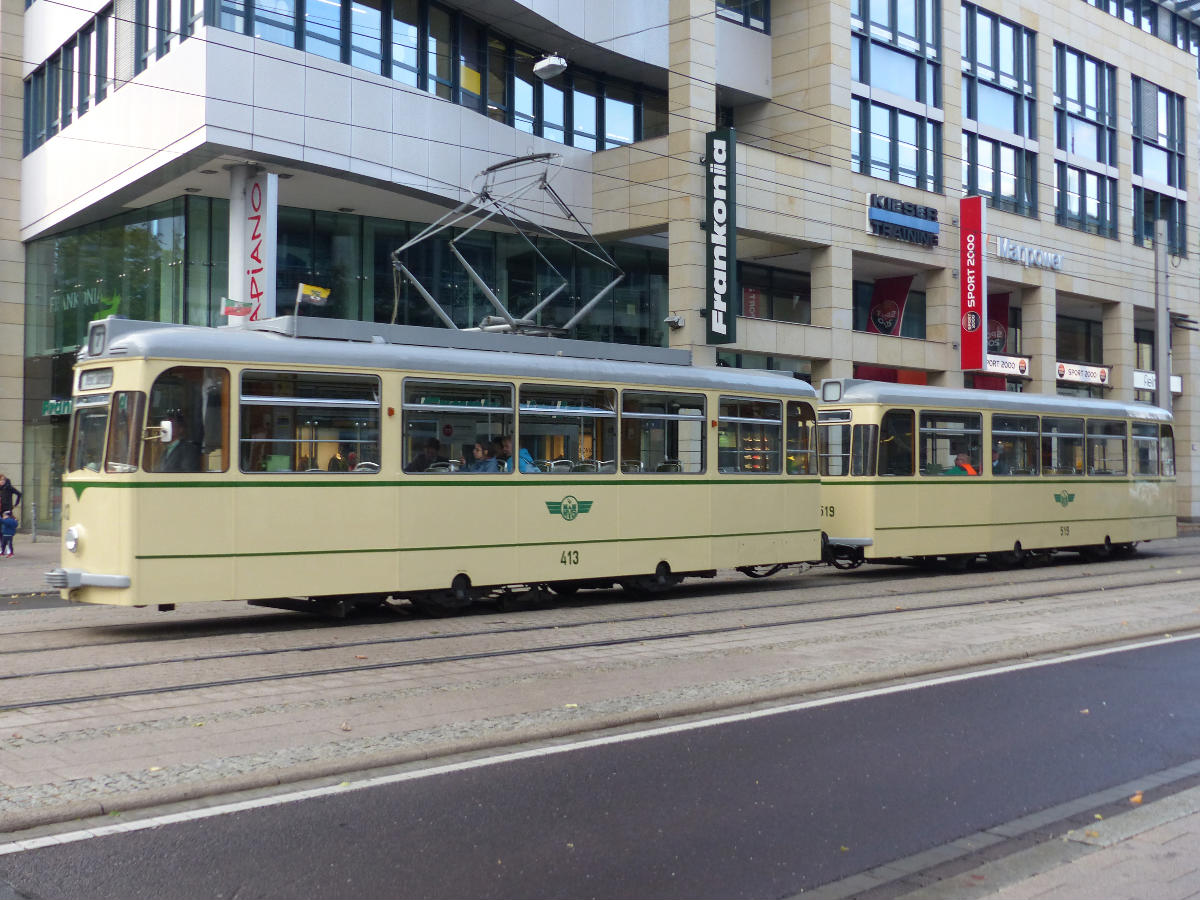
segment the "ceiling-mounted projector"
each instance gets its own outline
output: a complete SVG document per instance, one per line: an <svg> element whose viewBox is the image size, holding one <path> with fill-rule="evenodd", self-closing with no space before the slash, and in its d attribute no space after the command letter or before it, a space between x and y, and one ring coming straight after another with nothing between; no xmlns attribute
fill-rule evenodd
<svg viewBox="0 0 1200 900"><path fill-rule="evenodd" d="M533 72L539 77L544 80L553 78L563 73L567 67L567 61L563 58L557 55L552 54L544 57L535 63L533 67Z"/></svg>

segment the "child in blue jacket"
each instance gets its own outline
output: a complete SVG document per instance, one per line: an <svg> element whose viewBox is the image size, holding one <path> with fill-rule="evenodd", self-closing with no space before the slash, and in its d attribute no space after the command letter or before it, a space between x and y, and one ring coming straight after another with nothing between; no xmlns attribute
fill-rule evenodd
<svg viewBox="0 0 1200 900"><path fill-rule="evenodd" d="M13 540L19 524L12 510L6 510L0 518L0 556L13 557Z"/></svg>

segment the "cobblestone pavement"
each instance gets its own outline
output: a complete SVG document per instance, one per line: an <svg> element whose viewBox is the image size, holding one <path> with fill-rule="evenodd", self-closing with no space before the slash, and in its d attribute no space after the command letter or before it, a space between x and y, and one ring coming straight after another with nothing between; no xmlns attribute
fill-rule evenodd
<svg viewBox="0 0 1200 900"><path fill-rule="evenodd" d="M45 709L14 703L0 713L0 831L25 836L72 827L73 820L320 779L343 779L363 770L458 753L539 741L753 703L763 703L1142 637L1200 630L1200 587L1187 581L1102 592L1110 571L1101 566L1064 568L1064 596L977 607L968 614L930 609L878 625L871 619L803 622L794 628L756 629L762 614L746 611L746 630L674 644L631 640L617 648L567 650L332 675L113 698ZM309 637L333 645L321 652L337 663L379 655L380 649L359 652L352 644L376 632L370 626L273 629L271 616L291 616L237 605L204 604L175 613L90 607L35 608L46 599L42 573L58 563L58 541L32 543L22 534L13 559L0 561L0 630L12 648L25 640L38 647L41 671L164 653L183 674L206 668L210 678L231 680L261 660L197 662L219 640L221 648L250 653ZM951 898L1200 897L1200 796L1199 789L1156 801L1089 829L949 878L909 895L912 900ZM484 651L497 645L488 617L391 623L422 639L478 630L471 646ZM621 634L651 636L690 602L687 596L637 608L659 610ZM554 609L502 618L518 628L535 621L577 628L578 609ZM1022 576L999 572L970 590L998 590ZM804 606L824 601L802 577L792 583ZM842 884L820 890L818 896L851 896L865 886ZM905 603L908 584L881 583L880 590ZM106 673L90 688L101 695L123 676ZM1085 575L1099 586L1092 596L1071 594ZM222 622L227 632L190 633L189 627ZM1200 546L1190 537L1160 547ZM90 647L70 642L94 634ZM536 640L559 641L552 629Z"/></svg>

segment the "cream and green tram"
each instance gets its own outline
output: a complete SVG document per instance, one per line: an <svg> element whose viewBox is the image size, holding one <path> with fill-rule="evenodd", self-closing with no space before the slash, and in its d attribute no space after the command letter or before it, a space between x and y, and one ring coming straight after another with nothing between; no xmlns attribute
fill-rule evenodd
<svg viewBox="0 0 1200 900"><path fill-rule="evenodd" d="M808 384L778 373L692 366L686 352L555 339L288 317L243 328L171 326L114 319L93 323L75 369L73 428L63 487L63 553L49 581L72 601L167 608L193 601L238 600L290 608L312 604L336 608L406 598L427 609L451 608L520 587L569 591L617 583L645 592L729 567L759 576L775 566L820 558L819 485L815 462L816 393Z"/></svg>
<svg viewBox="0 0 1200 900"><path fill-rule="evenodd" d="M1031 554L1071 549L1092 557L1130 549L1139 541L1176 536L1174 446L1170 413L1146 404L835 379L822 383L818 417L818 467L822 479L821 520L827 543L826 558L846 568L866 560L943 559L956 566L982 553L1010 563Z"/></svg>

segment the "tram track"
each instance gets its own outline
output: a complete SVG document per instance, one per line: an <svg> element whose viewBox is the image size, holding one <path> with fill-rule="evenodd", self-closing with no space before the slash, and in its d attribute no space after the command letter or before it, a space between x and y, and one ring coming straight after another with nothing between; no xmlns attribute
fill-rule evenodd
<svg viewBox="0 0 1200 900"><path fill-rule="evenodd" d="M654 611L643 614L570 622L556 621L497 628L331 642L297 646L248 650L112 664L107 666L49 669L34 673L0 674L0 682L37 675L72 674L176 663L215 661L260 656L340 650L399 644L539 632L595 626L617 625L693 616L756 612L821 604L876 599L889 602L907 590L881 594L877 577L908 586L916 580L940 581L953 575L931 575L925 571L868 570L873 581L855 580L855 574L820 573L830 581L813 589L850 585L859 590L834 596L793 599L779 603L762 603L675 610L664 609L670 600L687 600L689 593L717 594L772 593L796 590L795 577L770 583L738 581L719 583L690 582L673 590L670 594L645 602L653 604ZM195 640L210 637L234 637L272 633L285 629L246 630L214 628L208 623L172 623L169 627L184 632L166 637L159 635L112 641L87 641L71 644L0 648L0 658L78 650L89 647L106 648ZM1079 581L1078 573L1027 581L1031 594L1010 598L1014 601L1029 599L1057 584ZM1104 576L1118 576L1143 571L1138 563L1152 557L1145 556L1102 563ZM285 630L344 629L343 625L289 617ZM559 611L604 607L607 602L575 599L556 606ZM960 593L962 585L956 583L920 587L921 595ZM386 615L367 617L361 624L423 621L415 617L401 619ZM1000 574L1042 573L1048 569L1034 567L996 571ZM1195 574L1177 581L1200 576L1200 562L1180 569ZM5 633L6 638L47 633L37 630ZM837 621L836 616L799 620L795 623ZM1161 555L1165 558L1178 555L1194 556L1191 549ZM277 622L283 617L272 614L254 619ZM105 632L127 626L102 626ZM138 630L148 627L140 623L129 626ZM954 608L936 604L921 608ZM67 633L78 628L53 630ZM1058 566L1075 564L1064 560ZM99 629L88 629L89 637ZM978 588L1002 587L998 584Z"/></svg>
<svg viewBox="0 0 1200 900"><path fill-rule="evenodd" d="M675 641L725 634L928 613L1024 603L1032 599L1067 600L1096 592L1090 586L1071 591L1046 593L1044 581L1029 584L1034 590L1002 597L985 597L948 603L929 603L830 615L798 617L751 623L744 622L650 634L507 648L346 665L169 684L58 697L25 700L0 706L1 711L67 706L159 694L198 691L291 680L454 663ZM0 682L68 675L91 675L133 668L148 668L320 651L332 651L457 638L464 639L540 631L627 624L641 620L710 615L712 611L689 611L665 615L582 622L569 625L541 625L481 632L396 637L329 645L237 651L207 656L138 661L0 676ZM1177 575L1152 581L1153 587L1195 582L1195 574L1179 570ZM1144 578L1130 584L1111 583L1111 588L1149 587ZM740 607L719 612L743 612L748 608ZM783 607L779 604L758 609ZM1188 568L1200 570L1200 565Z"/></svg>

